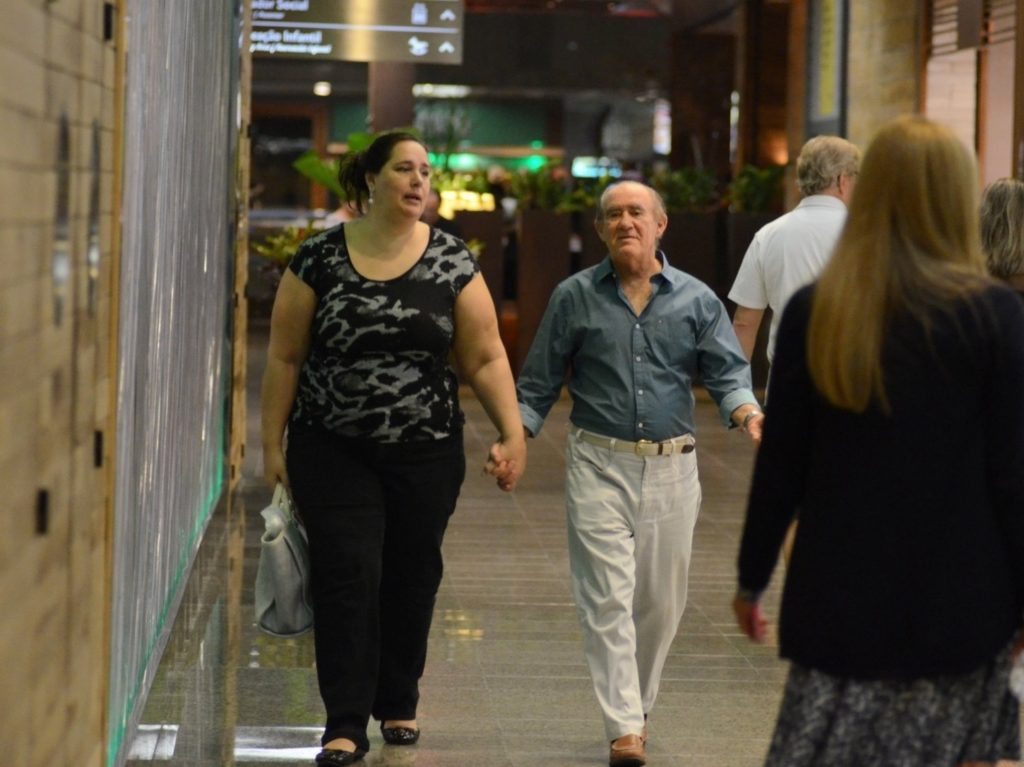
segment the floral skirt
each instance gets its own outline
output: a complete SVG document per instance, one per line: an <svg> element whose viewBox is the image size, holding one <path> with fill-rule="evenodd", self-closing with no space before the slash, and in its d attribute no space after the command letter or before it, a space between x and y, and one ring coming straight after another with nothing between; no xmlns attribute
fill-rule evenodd
<svg viewBox="0 0 1024 767"><path fill-rule="evenodd" d="M765 767L948 767L970 761L995 763L999 760L1018 760L1021 754L1018 703L1007 687L1012 658L1008 647L985 666L969 674L932 677L912 680L861 680L834 676L792 664Z"/></svg>

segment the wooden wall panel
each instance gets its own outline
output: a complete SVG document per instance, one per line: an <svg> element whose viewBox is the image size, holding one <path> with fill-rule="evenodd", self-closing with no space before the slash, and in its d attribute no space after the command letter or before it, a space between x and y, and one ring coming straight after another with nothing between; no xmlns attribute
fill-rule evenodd
<svg viewBox="0 0 1024 767"><path fill-rule="evenodd" d="M903 114L915 112L921 104L923 57L921 32L925 25L924 0L894 4L886 0L858 0L849 4L848 77L848 139L864 148L881 125Z"/></svg>
<svg viewBox="0 0 1024 767"><path fill-rule="evenodd" d="M103 400L110 388L105 357L109 346L107 325L111 223L91 229L101 257L97 279L89 279L90 214L110 215L112 90L108 63L113 43L103 40L103 3L98 0L54 0L12 4L0 34L0 57L5 75L0 80L0 181L3 203L0 212L0 472L5 479L4 533L0 541L0 707L0 737L4 764L32 767L72 761L85 767L100 767L103 762L103 715L107 652L104 622L105 553L104 470L94 466L95 433L109 409ZM106 161L98 177L92 166L94 131L106 131ZM54 274L54 243L63 232L68 260L66 279ZM90 203L95 179L99 178L103 210ZM59 173L62 129L67 134L65 172ZM59 208L66 212L66 228L54 224Z"/></svg>
<svg viewBox="0 0 1024 767"><path fill-rule="evenodd" d="M248 136L250 123L252 60L247 49L242 55L240 68L241 116L238 135L238 154L236 160L236 197L238 201L235 234L235 268L232 355L232 377L229 462L229 489L235 488L241 477L244 458L247 423L246 408L246 388L248 317L247 287L249 255L249 200L251 148ZM242 21L246 39L251 25L251 6L247 2Z"/></svg>
<svg viewBox="0 0 1024 767"><path fill-rule="evenodd" d="M518 316L517 333L514 350L509 350L515 375L521 370L554 288L570 274L570 258L569 243L571 231L569 215L540 210L523 210L518 213L517 230L518 249L517 258L517 294L516 305Z"/></svg>

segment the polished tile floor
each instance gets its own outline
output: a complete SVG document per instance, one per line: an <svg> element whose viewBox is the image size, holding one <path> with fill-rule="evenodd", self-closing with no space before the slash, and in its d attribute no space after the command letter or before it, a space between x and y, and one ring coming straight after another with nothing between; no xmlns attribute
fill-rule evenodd
<svg viewBox="0 0 1024 767"><path fill-rule="evenodd" d="M515 495L501 494L478 470L493 432L479 404L467 393L462 401L468 417L466 442L471 468L446 539L446 574L438 599L419 715L424 734L418 747L383 746L378 732L372 732L367 767L509 767L538 764L566 767L606 765L607 746L583 656L580 635L568 587L562 481L568 402L557 405L540 437L530 443L529 472ZM264 340L258 328L251 343L249 437L245 471L237 494L213 518L201 548L132 749L131 765L162 764L202 767L267 764L310 765L318 749L322 713L316 685L311 636L285 641L260 634L253 624L252 591L261 525L259 512L271 495L257 477L259 459L257 392ZM760 765L771 731L786 670L772 647L751 645L734 629L729 604L734 586L734 556L754 451L743 436L723 429L710 402L703 397L698 408L698 446L704 501L696 532L689 604L665 670L660 697L650 721L649 761L651 767ZM774 616L778 593L773 590L765 603Z"/></svg>

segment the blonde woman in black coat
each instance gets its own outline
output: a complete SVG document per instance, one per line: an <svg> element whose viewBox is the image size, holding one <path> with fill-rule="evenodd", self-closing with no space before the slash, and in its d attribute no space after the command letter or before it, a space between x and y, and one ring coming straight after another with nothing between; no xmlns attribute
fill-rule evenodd
<svg viewBox="0 0 1024 767"><path fill-rule="evenodd" d="M977 172L973 158L950 130L921 118L905 118L883 127L866 153L846 226L834 257L816 284L797 293L784 312L772 373L772 395L756 466L739 556L739 589L733 604L740 628L753 639L764 634L757 603L772 573L787 526L799 508L800 524L784 588L779 633L781 655L792 664L766 764L774 767L884 765L931 767L992 763L1020 758L1018 707L1007 686L1014 637L1021 627L1024 583L1024 306L1012 291L988 278L978 236Z"/></svg>

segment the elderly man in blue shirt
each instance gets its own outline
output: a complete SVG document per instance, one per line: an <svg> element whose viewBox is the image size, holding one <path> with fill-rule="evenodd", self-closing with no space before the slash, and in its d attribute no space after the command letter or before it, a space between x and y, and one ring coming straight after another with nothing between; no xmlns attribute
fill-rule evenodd
<svg viewBox="0 0 1024 767"><path fill-rule="evenodd" d="M760 439L763 416L751 389L750 371L723 304L706 285L670 265L657 246L668 222L664 204L655 190L637 181L623 181L608 187L601 198L595 225L610 254L604 261L565 280L556 287L517 383L523 426L535 437L559 394L567 371L572 405L566 472L566 500L572 589L582 626L586 655L610 743L609 767L638 767L645 764L646 717L654 705L665 660L684 611L693 531L701 499L695 448L692 383L697 374L717 404L724 424L742 428L756 444Z"/></svg>

